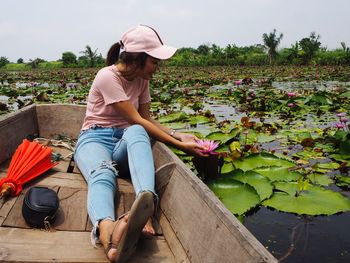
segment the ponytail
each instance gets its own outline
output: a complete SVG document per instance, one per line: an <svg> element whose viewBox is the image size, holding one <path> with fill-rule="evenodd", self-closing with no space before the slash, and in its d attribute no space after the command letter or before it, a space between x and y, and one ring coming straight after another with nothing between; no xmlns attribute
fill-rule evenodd
<svg viewBox="0 0 350 263"><path fill-rule="evenodd" d="M118 43L113 44L110 48L107 54L106 63L107 67L108 66L112 65L116 63L119 57L120 50L121 46L120 42L116 42Z"/></svg>

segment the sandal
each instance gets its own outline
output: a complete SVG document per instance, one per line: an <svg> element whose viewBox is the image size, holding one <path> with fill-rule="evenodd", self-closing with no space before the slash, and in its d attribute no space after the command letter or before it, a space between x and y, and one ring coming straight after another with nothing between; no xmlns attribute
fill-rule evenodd
<svg viewBox="0 0 350 263"><path fill-rule="evenodd" d="M129 214L127 222L126 228L123 233L120 240L113 242L112 238L115 231L122 220L122 219L126 214L123 215L117 220L113 230L110 236L109 242L105 250L107 256L111 248L116 249L117 256L115 258L112 262L117 263L121 263L127 261L134 252L136 248L138 240L147 221L149 217L153 214L154 208L153 193L148 191L140 193L138 197L133 204L130 211L127 214Z"/></svg>

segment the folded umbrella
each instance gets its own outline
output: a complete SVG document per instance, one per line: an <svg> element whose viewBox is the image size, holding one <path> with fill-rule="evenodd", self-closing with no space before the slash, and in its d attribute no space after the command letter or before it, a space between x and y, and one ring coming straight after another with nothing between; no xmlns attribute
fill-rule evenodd
<svg viewBox="0 0 350 263"><path fill-rule="evenodd" d="M22 189L24 184L30 181L55 166L59 162L52 162L52 149L37 142L24 139L22 143L18 147L12 157L7 174L4 178L0 179L0 198L4 199L9 196L15 196L19 195Z"/></svg>

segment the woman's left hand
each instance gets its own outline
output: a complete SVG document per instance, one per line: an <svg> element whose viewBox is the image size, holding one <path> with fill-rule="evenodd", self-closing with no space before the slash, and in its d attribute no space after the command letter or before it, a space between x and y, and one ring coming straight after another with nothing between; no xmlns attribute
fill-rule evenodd
<svg viewBox="0 0 350 263"><path fill-rule="evenodd" d="M195 136L195 135L187 133L176 132L174 135L175 138L183 142L197 142L195 141L199 139Z"/></svg>

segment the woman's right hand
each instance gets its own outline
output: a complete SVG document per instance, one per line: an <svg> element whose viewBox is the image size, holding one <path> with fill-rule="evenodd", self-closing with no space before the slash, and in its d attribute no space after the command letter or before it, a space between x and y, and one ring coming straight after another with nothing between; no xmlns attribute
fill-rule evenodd
<svg viewBox="0 0 350 263"><path fill-rule="evenodd" d="M185 152L191 155L196 156L207 157L208 155L201 152L207 150L202 146L201 146L194 142L182 142L180 147L179 148Z"/></svg>

